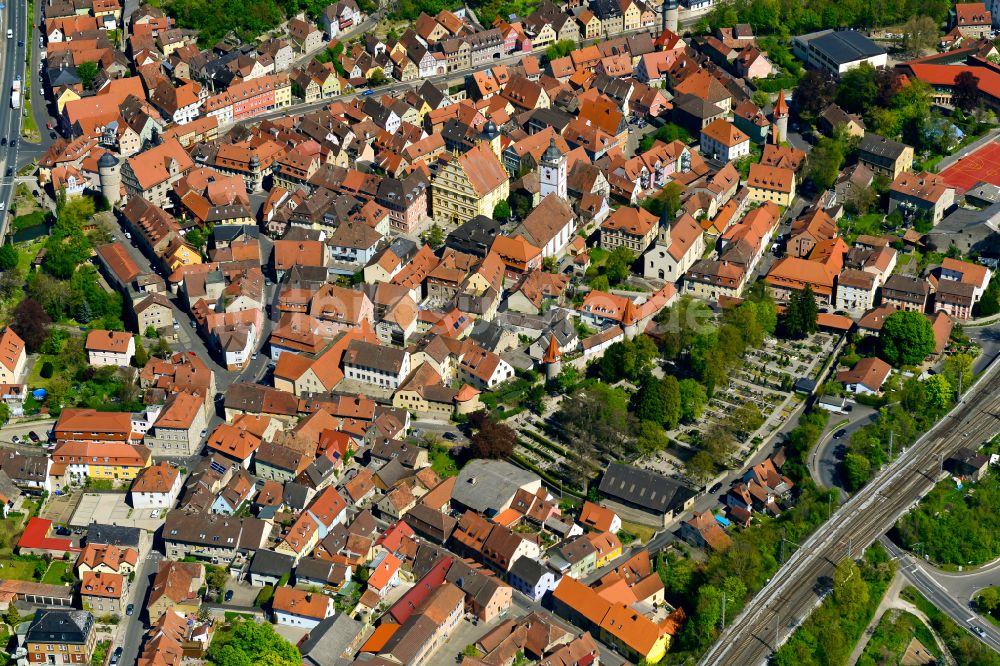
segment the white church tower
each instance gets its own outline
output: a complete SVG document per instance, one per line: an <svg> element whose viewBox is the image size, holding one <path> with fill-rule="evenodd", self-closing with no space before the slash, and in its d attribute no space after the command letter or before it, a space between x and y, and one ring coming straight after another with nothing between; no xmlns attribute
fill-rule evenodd
<svg viewBox="0 0 1000 666"><path fill-rule="evenodd" d="M554 138L552 138L548 147L542 155L540 163L541 168L540 179L540 200L544 200L548 194L553 193L562 198L567 199L567 161L565 156L561 154L555 144Z"/></svg>

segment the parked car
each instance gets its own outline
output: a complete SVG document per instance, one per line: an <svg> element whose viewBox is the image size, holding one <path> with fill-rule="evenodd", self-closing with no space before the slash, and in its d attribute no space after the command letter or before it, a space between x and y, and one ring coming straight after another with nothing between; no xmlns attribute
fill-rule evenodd
<svg viewBox="0 0 1000 666"><path fill-rule="evenodd" d="M11 440L13 444L17 444L21 442L21 438L17 435L14 435Z"/></svg>
<svg viewBox="0 0 1000 666"><path fill-rule="evenodd" d="M156 519L160 517L160 509L153 509L150 514L150 518L152 519Z"/></svg>
<svg viewBox="0 0 1000 666"><path fill-rule="evenodd" d="M443 434L443 438L450 441L454 441L458 439L458 434L453 431L448 431Z"/></svg>
<svg viewBox="0 0 1000 666"><path fill-rule="evenodd" d="M116 666L121 658L122 651L122 647L118 647L113 651L110 661L110 666Z"/></svg>
<svg viewBox="0 0 1000 666"><path fill-rule="evenodd" d="M135 609L134 604L131 603L127 605L126 610L126 615L129 616L133 615Z"/></svg>
<svg viewBox="0 0 1000 666"><path fill-rule="evenodd" d="M719 482L710 487L708 491L709 494L713 494L719 491L722 487L722 483L720 482Z"/></svg>
<svg viewBox="0 0 1000 666"><path fill-rule="evenodd" d="M835 439L839 439L845 436L847 433L846 429L840 429L834 433L834 437Z"/></svg>
<svg viewBox="0 0 1000 666"><path fill-rule="evenodd" d="M31 430L28 434L28 438L34 443L39 443L40 439L37 433Z"/></svg>
<svg viewBox="0 0 1000 666"><path fill-rule="evenodd" d="M233 590L227 590L224 595L224 602L228 602L227 603L231 601L233 597Z"/></svg>

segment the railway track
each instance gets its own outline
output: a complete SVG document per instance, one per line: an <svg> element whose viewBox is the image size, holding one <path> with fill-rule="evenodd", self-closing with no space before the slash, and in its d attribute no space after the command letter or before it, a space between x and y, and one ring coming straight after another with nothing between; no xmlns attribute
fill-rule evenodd
<svg viewBox="0 0 1000 666"><path fill-rule="evenodd" d="M955 407L930 430L884 469L810 536L721 635L700 663L706 666L751 666L764 663L820 602L828 590L837 563L848 557L857 558L865 548L881 536L922 497L929 492L940 477L944 460L963 445L976 446L1000 432L1000 363L995 358L982 376Z"/></svg>

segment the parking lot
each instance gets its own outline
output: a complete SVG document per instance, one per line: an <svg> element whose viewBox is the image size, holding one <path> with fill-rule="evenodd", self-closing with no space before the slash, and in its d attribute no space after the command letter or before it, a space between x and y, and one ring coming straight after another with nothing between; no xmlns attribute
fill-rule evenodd
<svg viewBox="0 0 1000 666"><path fill-rule="evenodd" d="M69 524L75 527L84 527L93 522L123 526L137 527L149 531L155 531L162 523L162 508L158 518L151 517L152 509L134 509L126 504L126 493L85 493L80 496L79 503Z"/></svg>

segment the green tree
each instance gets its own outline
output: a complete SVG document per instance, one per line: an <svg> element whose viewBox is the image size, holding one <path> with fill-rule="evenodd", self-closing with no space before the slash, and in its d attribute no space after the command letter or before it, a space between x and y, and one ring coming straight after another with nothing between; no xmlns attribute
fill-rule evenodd
<svg viewBox="0 0 1000 666"><path fill-rule="evenodd" d="M139 336L135 336L135 354L133 358L133 363L136 368L143 368L149 362L149 355L142 342L142 338Z"/></svg>
<svg viewBox="0 0 1000 666"><path fill-rule="evenodd" d="M919 57L927 51L935 49L938 41L939 31L937 21L927 16L912 16L904 25L902 31L904 36L903 41L904 49L914 57Z"/></svg>
<svg viewBox="0 0 1000 666"><path fill-rule="evenodd" d="M0 270L7 271L17 267L18 263L19 254L16 248L13 245L7 244L0 247Z"/></svg>
<svg viewBox="0 0 1000 666"><path fill-rule="evenodd" d="M370 87L378 87L386 84L389 80L381 69L375 68L368 78L368 83Z"/></svg>
<svg viewBox="0 0 1000 666"><path fill-rule="evenodd" d="M879 355L886 361L896 367L919 364L936 348L932 324L921 312L897 311L886 317L879 335L878 346Z"/></svg>
<svg viewBox="0 0 1000 666"><path fill-rule="evenodd" d="M680 418L680 394L679 381L674 377L669 375L660 380L651 375L646 375L643 379L638 390L633 397L633 411L640 420L653 422L667 429L675 428Z"/></svg>
<svg viewBox="0 0 1000 666"><path fill-rule="evenodd" d="M96 77L99 72L99 68L97 63L92 61L87 61L80 64L77 68L77 74L80 79L82 87L86 90L90 90Z"/></svg>
<svg viewBox="0 0 1000 666"><path fill-rule="evenodd" d="M426 242L431 245L432 248L439 248L444 242L445 237L444 230L435 222L426 234Z"/></svg>
<svg viewBox="0 0 1000 666"><path fill-rule="evenodd" d="M636 437L637 443L637 448L640 453L646 454L658 451L665 450L669 445L669 441L662 427L658 424L651 421L641 421L638 430Z"/></svg>
<svg viewBox="0 0 1000 666"><path fill-rule="evenodd" d="M208 653L209 660L217 666L252 666L263 662L269 666L298 666L301 659L298 649L276 633L272 625L243 620L237 622L231 639L225 643L213 644Z"/></svg>
<svg viewBox="0 0 1000 666"><path fill-rule="evenodd" d="M844 161L844 150L842 144L835 139L823 137L810 153L807 159L807 174L818 189L825 190L832 187L839 175L840 169Z"/></svg>
<svg viewBox="0 0 1000 666"><path fill-rule="evenodd" d="M523 219L530 213L532 205L531 199L528 196L518 192L512 192L508 198L508 202L513 215L516 215L519 219Z"/></svg>
<svg viewBox="0 0 1000 666"><path fill-rule="evenodd" d="M708 401L705 388L693 378L685 378L679 382L680 408L680 417L686 422L692 422L698 420L701 416Z"/></svg>
<svg viewBox="0 0 1000 666"><path fill-rule="evenodd" d="M869 460L862 455L855 453L847 453L844 457L843 464L845 481L848 489L853 492L861 488L870 479L871 469L871 464Z"/></svg>
<svg viewBox="0 0 1000 666"><path fill-rule="evenodd" d="M833 592L835 599L845 612L852 613L862 609L867 604L869 596L868 588L861 571L857 564L853 560L847 559L840 562L835 569Z"/></svg>
<svg viewBox="0 0 1000 666"><path fill-rule="evenodd" d="M949 356L944 362L942 373L953 387L963 393L971 386L973 379L973 360L972 356L966 353L962 353Z"/></svg>
<svg viewBox="0 0 1000 666"><path fill-rule="evenodd" d="M559 40L549 46L546 50L546 57L549 62L566 56L576 48L576 44L571 40Z"/></svg>
<svg viewBox="0 0 1000 666"><path fill-rule="evenodd" d="M621 246L614 249L608 258L605 267L605 273L611 285L616 285L628 278L631 272L631 267L635 260L634 254L626 248Z"/></svg>
<svg viewBox="0 0 1000 666"><path fill-rule="evenodd" d="M946 408L951 404L954 394L954 390L947 378L941 374L936 374L927 378L923 383L925 388L928 404L932 409L941 410Z"/></svg>
<svg viewBox="0 0 1000 666"><path fill-rule="evenodd" d="M715 464L711 455L704 451L699 451L689 458L686 463L686 472L693 478L700 483L704 483L712 477L715 471Z"/></svg>
<svg viewBox="0 0 1000 666"><path fill-rule="evenodd" d="M814 294L810 285L803 290L794 292L791 296L785 312L783 323L785 334L792 338L803 338L817 331L818 308L816 304Z"/></svg>
<svg viewBox="0 0 1000 666"><path fill-rule="evenodd" d="M509 219L511 215L511 211L509 203L505 200L501 200L495 205L493 212L493 218L496 220L505 220Z"/></svg>
<svg viewBox="0 0 1000 666"><path fill-rule="evenodd" d="M558 268L558 259L554 256L544 257L542 264L543 270L547 272L553 273L557 272Z"/></svg>

